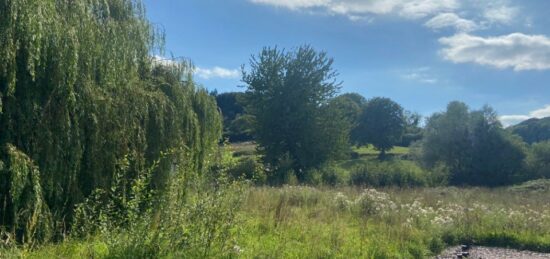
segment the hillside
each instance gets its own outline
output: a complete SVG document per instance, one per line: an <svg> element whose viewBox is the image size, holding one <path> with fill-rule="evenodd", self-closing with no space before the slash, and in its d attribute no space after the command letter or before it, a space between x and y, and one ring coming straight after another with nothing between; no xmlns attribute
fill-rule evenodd
<svg viewBox="0 0 550 259"><path fill-rule="evenodd" d="M522 122L516 125L507 128L509 131L522 137L524 141L530 144L532 143L539 142L547 140L550 140L550 117L540 119L534 118Z"/></svg>

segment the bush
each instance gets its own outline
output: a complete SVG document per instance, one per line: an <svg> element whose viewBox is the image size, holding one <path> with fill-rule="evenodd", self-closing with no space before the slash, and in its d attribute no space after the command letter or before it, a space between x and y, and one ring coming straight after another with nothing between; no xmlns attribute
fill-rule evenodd
<svg viewBox="0 0 550 259"><path fill-rule="evenodd" d="M362 186L366 185L373 186L390 186L409 187L432 186L442 185L446 183L447 174L445 169L442 167L435 167L431 172L423 169L413 162L401 160L390 161L376 162L371 162L364 165L358 166L352 169L350 175L350 184Z"/></svg>
<svg viewBox="0 0 550 259"><path fill-rule="evenodd" d="M550 178L550 140L545 142L536 143L531 146L530 151L526 160L527 167L530 174L529 177L532 178Z"/></svg>
<svg viewBox="0 0 550 259"><path fill-rule="evenodd" d="M336 186L341 185L347 183L347 179L349 178L349 172L339 167L332 164L322 166L319 168L309 170L306 174L306 182L313 185L319 185Z"/></svg>
<svg viewBox="0 0 550 259"><path fill-rule="evenodd" d="M249 180L256 184L265 184L267 179L263 165L254 157L243 157L232 167L227 170L228 174L235 179Z"/></svg>
<svg viewBox="0 0 550 259"><path fill-rule="evenodd" d="M105 258L205 258L234 257L236 215L244 198L244 192L246 185L239 181L232 181L221 171L215 171L220 165L212 167L213 172L206 174L199 174L187 165L181 165L170 177L169 184L162 193L144 188L151 178L154 168L141 173L134 182L125 182L122 177L115 177L112 187L108 192L99 190L83 203L77 206L73 233L72 237L78 240L84 237L99 239L106 246ZM127 193L123 191L128 183L131 191ZM218 163L226 164L223 155ZM125 166L117 175L124 175ZM94 254L89 257L101 257ZM217 174L216 178L210 177Z"/></svg>

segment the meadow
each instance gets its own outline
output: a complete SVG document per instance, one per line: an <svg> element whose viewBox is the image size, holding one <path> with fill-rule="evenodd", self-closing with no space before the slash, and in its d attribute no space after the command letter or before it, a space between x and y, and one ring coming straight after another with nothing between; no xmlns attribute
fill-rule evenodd
<svg viewBox="0 0 550 259"><path fill-rule="evenodd" d="M435 256L450 245L469 244L550 252L550 175L550 140L530 143L501 124L497 111L487 105L477 110L460 101L450 101L445 110L424 117L387 97L372 97L345 91L332 57L308 44L293 48L265 47L240 68L243 93L219 93L194 79L203 69L186 58L166 58L165 42L167 38L163 25L149 21L143 0L74 1L56 0L25 0L0 3L0 195L0 258L423 258Z"/></svg>
<svg viewBox="0 0 550 259"><path fill-rule="evenodd" d="M550 181L540 180L521 185L494 189L445 187L425 188L374 188L285 186L281 187L251 187L242 189L243 195L233 223L230 230L231 234L225 249L217 250L204 257L249 258L423 258L435 256L446 247L461 244L471 244L522 249L544 252L550 252L550 205L548 199L550 192ZM49 258L71 258L75 256L91 258L112 258L114 247L108 242L98 237L83 241L69 241L56 245L50 245L31 251L16 249L3 252L2 257ZM168 252L162 257L171 258L177 254ZM174 249L166 246L160 249Z"/></svg>
<svg viewBox="0 0 550 259"><path fill-rule="evenodd" d="M238 243L244 258L423 258L436 255L447 246L462 244L471 244L525 249L546 252L550 252L550 206L548 202L549 191L542 186L549 184L538 182L510 188L491 189L477 188L460 188L448 187L403 189L395 188L383 189L288 187L276 188L261 187L251 189L241 212Z"/></svg>

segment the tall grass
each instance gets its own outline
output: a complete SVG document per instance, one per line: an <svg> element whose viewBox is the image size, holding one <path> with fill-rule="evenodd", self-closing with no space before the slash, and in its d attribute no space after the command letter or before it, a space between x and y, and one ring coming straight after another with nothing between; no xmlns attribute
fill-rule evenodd
<svg viewBox="0 0 550 259"><path fill-rule="evenodd" d="M507 189L485 189L433 188L399 189L393 188L376 190L355 188L327 189L319 189L308 187L296 187L268 188L264 187L251 189L243 209L239 215L244 224L240 227L241 233L238 237L238 244L242 251L243 257L298 258L423 258L437 254L447 246L466 243L484 245L509 247L546 252L550 252L550 206L547 202L548 192L514 192Z"/></svg>

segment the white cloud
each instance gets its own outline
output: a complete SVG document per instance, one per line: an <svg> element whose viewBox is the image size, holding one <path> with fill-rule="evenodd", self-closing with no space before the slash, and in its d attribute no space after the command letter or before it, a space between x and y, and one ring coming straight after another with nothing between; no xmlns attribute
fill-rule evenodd
<svg viewBox="0 0 550 259"><path fill-rule="evenodd" d="M488 20L490 22L496 23L507 24L511 23L518 14L519 12L518 8L504 5L502 6L496 7L492 7L490 6L486 8L484 14L483 13L484 18Z"/></svg>
<svg viewBox="0 0 550 259"><path fill-rule="evenodd" d="M530 118L529 116L525 115L502 115L504 116L500 116L499 119L503 125L505 127L506 127L517 124Z"/></svg>
<svg viewBox="0 0 550 259"><path fill-rule="evenodd" d="M517 20L520 9L513 5L511 5L509 0L486 0L482 1L474 0L247 0L252 3L267 5L297 11L304 11L311 13L345 16L352 21L366 21L371 22L375 16L388 15L397 16L407 19L418 20L422 19L429 20L423 24L427 27L436 30L449 27L455 29L459 32L470 32L476 30L487 29L494 25L501 24L507 25Z"/></svg>
<svg viewBox="0 0 550 259"><path fill-rule="evenodd" d="M197 67L195 70L195 75L201 78L205 79L218 78L231 79L238 78L240 74L239 70L235 69L228 69L216 66L217 67L209 68L211 69Z"/></svg>
<svg viewBox="0 0 550 259"><path fill-rule="evenodd" d="M502 69L508 68L512 68L517 71L526 70L543 70L550 69L550 38L543 35L528 35L520 33L514 33L507 35L487 38L461 33L450 37L439 38L439 42L446 47L440 51L444 58L456 63L474 63L491 66Z"/></svg>
<svg viewBox="0 0 550 259"><path fill-rule="evenodd" d="M437 83L439 81L435 78L429 77L423 74L419 73L411 73L403 75L403 78L410 80L414 80L422 83L433 84Z"/></svg>
<svg viewBox="0 0 550 259"><path fill-rule="evenodd" d="M325 6L331 2L331 0L250 0L251 2L261 4L265 4L274 6L287 8L292 10L296 10L304 8L311 8L316 7Z"/></svg>
<svg viewBox="0 0 550 259"><path fill-rule="evenodd" d="M170 66L177 65L179 62L176 60L168 58L163 57L161 56L156 55L152 56L153 63L154 63L166 66Z"/></svg>
<svg viewBox="0 0 550 259"><path fill-rule="evenodd" d="M401 75L402 78L407 80L416 81L421 83L430 84L434 84L438 82L439 80L435 77L430 74L430 68L428 67L422 67L414 69L413 69L406 72Z"/></svg>
<svg viewBox="0 0 550 259"><path fill-rule="evenodd" d="M401 7L400 14L405 17L416 18L421 18L442 12L445 12L455 10L459 8L459 4L458 1L452 0L414 0L410 1L405 1Z"/></svg>
<svg viewBox="0 0 550 259"><path fill-rule="evenodd" d="M531 111L528 115L504 115L499 117L500 121L502 122L505 127L516 124L528 119L533 118L541 118L550 117L550 105L546 105L546 106L540 109L535 110Z"/></svg>
<svg viewBox="0 0 550 259"><path fill-rule="evenodd" d="M394 14L406 18L415 19L422 18L442 12L446 12L455 10L459 8L459 2L456 0L248 0L253 3L268 5L285 8L292 10L297 10L318 9L330 14L344 15L351 19L357 20L358 17L366 17L372 15Z"/></svg>
<svg viewBox="0 0 550 259"><path fill-rule="evenodd" d="M550 117L550 105L548 105L543 108L536 110L533 111L529 114L531 117L538 118Z"/></svg>
<svg viewBox="0 0 550 259"><path fill-rule="evenodd" d="M454 13L441 13L429 20L423 25L434 30L438 30L444 28L450 27L454 27L458 31L463 32L467 32L474 31L480 27L474 22L470 20L464 19L460 17Z"/></svg>

